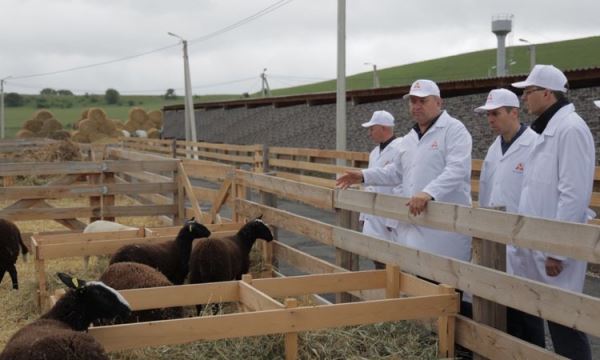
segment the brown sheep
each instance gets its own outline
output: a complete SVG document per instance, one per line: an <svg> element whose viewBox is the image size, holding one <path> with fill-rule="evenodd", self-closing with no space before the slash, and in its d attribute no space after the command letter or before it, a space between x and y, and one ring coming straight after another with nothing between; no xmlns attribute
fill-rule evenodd
<svg viewBox="0 0 600 360"><path fill-rule="evenodd" d="M21 234L17 226L12 222L8 220L0 218L0 284L6 271L11 277L13 289L18 289L18 280L17 271L15 266L19 251L19 247L21 248L21 252L23 256L29 252L22 240Z"/></svg>
<svg viewBox="0 0 600 360"><path fill-rule="evenodd" d="M167 286L173 285L162 273L147 265L133 262L123 262L110 265L105 272L101 275L100 280L107 285L117 290L148 288ZM144 322L178 318L183 317L183 309L180 306L171 308L142 310L132 312L127 318L117 318L114 323Z"/></svg>

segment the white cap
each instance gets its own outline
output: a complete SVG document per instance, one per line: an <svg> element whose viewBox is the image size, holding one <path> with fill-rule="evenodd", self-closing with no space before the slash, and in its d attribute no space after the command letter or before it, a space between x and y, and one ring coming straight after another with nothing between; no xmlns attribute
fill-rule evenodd
<svg viewBox="0 0 600 360"><path fill-rule="evenodd" d="M475 109L475 112L484 112L489 110L493 110L497 109L501 107L513 107L518 108L520 107L518 96L509 90L505 89L495 89L491 90L487 98L485 105L479 107Z"/></svg>
<svg viewBox="0 0 600 360"><path fill-rule="evenodd" d="M372 116L369 122L363 123L362 126L363 127L367 128L375 125L379 125L389 127L393 127L394 125L394 118L389 112L385 111L381 110L383 111L375 111Z"/></svg>
<svg viewBox="0 0 600 360"><path fill-rule="evenodd" d="M596 100L595 102L594 100L594 103L596 106L600 108L600 100Z"/></svg>
<svg viewBox="0 0 600 360"><path fill-rule="evenodd" d="M439 88L436 83L430 80L420 79L412 83L410 90L408 94L404 95L404 98L407 98L411 96L421 97L425 97L433 95L438 97L440 96L440 92Z"/></svg>
<svg viewBox="0 0 600 360"><path fill-rule="evenodd" d="M567 84L568 80L562 71L552 65L535 65L526 80L520 82L512 83L512 86L516 88L523 88L531 86L534 86L555 91L567 92Z"/></svg>

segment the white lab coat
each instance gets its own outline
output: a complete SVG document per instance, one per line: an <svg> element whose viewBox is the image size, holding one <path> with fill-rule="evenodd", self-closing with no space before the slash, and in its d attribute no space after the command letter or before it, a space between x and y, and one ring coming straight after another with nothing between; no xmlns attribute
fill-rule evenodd
<svg viewBox="0 0 600 360"><path fill-rule="evenodd" d="M419 141L416 131L412 130L404 137L400 145L400 152L395 161L383 168L363 170L365 184L397 184L403 179L402 196L411 197L417 193L423 191L429 194L438 201L460 204L470 206L471 202L470 185L472 140L470 134L462 123L449 115L444 111L438 119ZM428 227L406 224L403 229L404 237L408 246L432 253L468 261L471 254L471 238L465 235L433 229Z"/></svg>
<svg viewBox="0 0 600 360"><path fill-rule="evenodd" d="M522 192L519 203L519 213L526 215L572 222L585 223L588 218L588 207L592 191L595 167L595 151L593 137L586 123L575 111L574 105L570 104L561 108L552 118L543 132L534 143L530 158L530 166L525 169ZM536 275L532 279L573 291L582 293L587 263L562 256L532 250L532 258L529 263L530 269ZM563 261L563 270L557 277L546 276L545 261L548 256Z"/></svg>
<svg viewBox="0 0 600 360"><path fill-rule="evenodd" d="M529 165L528 159L534 143L539 135L527 127L524 132L520 135L503 155L501 148L501 139L499 135L489 149L484 160L480 177L479 200L480 207L490 207L505 206L507 212L517 213L524 175L524 171ZM534 276L528 264L532 256L530 249L522 248L511 245L506 245L506 269L507 273L529 278Z"/></svg>
<svg viewBox="0 0 600 360"><path fill-rule="evenodd" d="M375 237L390 241L394 241L393 235L392 231L388 230L386 226L386 220L390 220L389 219L366 213L361 213L359 219L364 222L362 233ZM371 152L369 158L369 164L368 168L379 168L391 163L398 154L398 146L402 138L396 138L385 147L383 151L380 151L380 145L376 146ZM395 187L393 186L366 186L365 191L374 192L385 194L393 194Z"/></svg>

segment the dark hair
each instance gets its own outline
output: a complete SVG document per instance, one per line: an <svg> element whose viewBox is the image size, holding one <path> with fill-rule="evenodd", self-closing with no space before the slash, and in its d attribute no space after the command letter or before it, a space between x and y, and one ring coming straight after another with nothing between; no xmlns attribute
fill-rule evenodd
<svg viewBox="0 0 600 360"><path fill-rule="evenodd" d="M557 101L568 101L568 99L566 93L561 91L551 91L555 97Z"/></svg>

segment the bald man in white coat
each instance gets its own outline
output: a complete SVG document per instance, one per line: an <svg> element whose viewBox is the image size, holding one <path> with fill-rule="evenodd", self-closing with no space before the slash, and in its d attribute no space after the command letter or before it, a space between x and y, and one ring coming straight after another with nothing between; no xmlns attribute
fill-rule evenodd
<svg viewBox="0 0 600 360"><path fill-rule="evenodd" d="M393 162L398 153L397 147L401 140L394 135L394 118L388 111L375 111L372 116L369 122L363 123L361 127L368 128L370 138L378 145L370 152L368 168L379 168L384 166ZM361 213L359 218L363 223L363 233L375 237L390 241L396 241L393 236L395 228L386 226L386 221L389 219L365 213ZM364 190L385 194L393 194L395 186L367 186ZM384 268L384 264L375 261L375 268ZM401 187L401 183L397 186Z"/></svg>

